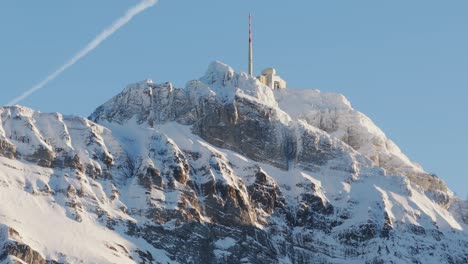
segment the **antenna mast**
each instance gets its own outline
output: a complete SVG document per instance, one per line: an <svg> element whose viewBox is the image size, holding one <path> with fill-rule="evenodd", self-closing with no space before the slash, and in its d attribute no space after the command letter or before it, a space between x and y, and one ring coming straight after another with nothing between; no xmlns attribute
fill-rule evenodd
<svg viewBox="0 0 468 264"><path fill-rule="evenodd" d="M250 13L249 16L249 59L248 72L250 76L253 76L253 53L252 36L252 17Z"/></svg>

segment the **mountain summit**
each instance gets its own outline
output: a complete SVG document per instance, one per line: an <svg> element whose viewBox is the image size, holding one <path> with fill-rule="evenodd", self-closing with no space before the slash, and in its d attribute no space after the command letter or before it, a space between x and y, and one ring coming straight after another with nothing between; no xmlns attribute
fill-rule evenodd
<svg viewBox="0 0 468 264"><path fill-rule="evenodd" d="M155 84L149 80L131 85L94 111L88 119L58 114L45 114L20 106L0 108L0 263L330 263L468 263L468 203L456 197L441 180L410 160L369 118L354 109L343 95L312 90L281 89L273 90L245 73L237 73L224 63L214 62L200 79L187 82L186 88L176 88L170 83Z"/></svg>

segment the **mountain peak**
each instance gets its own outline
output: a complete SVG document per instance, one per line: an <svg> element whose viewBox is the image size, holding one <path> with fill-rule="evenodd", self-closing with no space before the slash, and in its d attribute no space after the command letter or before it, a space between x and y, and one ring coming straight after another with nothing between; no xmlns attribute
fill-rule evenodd
<svg viewBox="0 0 468 264"><path fill-rule="evenodd" d="M365 115L355 110L345 96L335 93L325 93L318 90L310 90L288 89L274 90L263 84L255 78L243 73L236 73L230 66L218 61L210 63L204 76L196 80L189 81L185 88L174 88L171 83L156 84L141 82L127 87L124 91L96 110L89 118L94 121L111 120L122 123L135 117L138 123L145 123L151 126L155 124L176 121L183 124L196 124L207 113L200 113L198 109L206 107L208 101L212 104L219 104L233 107L235 120L239 117L238 106L248 103L251 112L268 111L272 115L267 118L270 122L277 121L288 127L291 120L301 120L308 124L325 132L343 142L392 174L401 174L409 177L412 181L421 185L426 189L435 189L447 191L445 183L425 172L418 164L414 163Z"/></svg>
<svg viewBox="0 0 468 264"><path fill-rule="evenodd" d="M219 61L215 61L211 63L210 63L206 72L204 76L200 78L200 80L208 85L211 85L216 84L222 86L224 86L227 80L231 80L234 76L235 73L233 69L229 66Z"/></svg>
<svg viewBox="0 0 468 264"><path fill-rule="evenodd" d="M21 262L96 263L184 263L189 259L195 263L384 263L413 262L468 263L468 204L451 193L440 179L427 173L409 159L368 117L354 109L343 95L312 90L285 89L274 90L244 73L237 73L224 63L213 62L203 77L188 82L184 88L176 88L169 82L157 84L147 80L127 86L123 91L101 106L87 119L55 114L44 114L18 106L0 109L0 258L0 263L7 259Z"/></svg>

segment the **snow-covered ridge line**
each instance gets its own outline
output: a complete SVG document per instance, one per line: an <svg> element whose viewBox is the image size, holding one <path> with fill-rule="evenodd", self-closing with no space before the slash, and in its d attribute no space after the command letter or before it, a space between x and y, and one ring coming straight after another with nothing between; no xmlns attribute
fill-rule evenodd
<svg viewBox="0 0 468 264"><path fill-rule="evenodd" d="M54 167L78 169L91 175L96 176L106 172L108 167L116 160L126 161L126 155L107 129L86 119L73 116L64 116L58 113L43 113L21 106L0 108L0 155L10 158L14 158L37 164L44 167Z"/></svg>
<svg viewBox="0 0 468 264"><path fill-rule="evenodd" d="M184 263L190 260L194 263L365 263L431 262L465 264L468 260L468 204L441 188L392 146L383 133L364 115L354 110L344 96L313 91L288 90L276 92L243 73L236 73L226 65L214 62L202 78L189 82L184 89L174 88L171 83L154 84L150 80L131 85L99 108L87 119L57 114L45 114L22 107L0 108L0 255L0 262L15 259L29 263L22 249L32 248L43 260L61 263ZM17 245L5 251L12 239L1 241L4 228L16 229L26 247ZM410 172L420 173L415 180Z"/></svg>

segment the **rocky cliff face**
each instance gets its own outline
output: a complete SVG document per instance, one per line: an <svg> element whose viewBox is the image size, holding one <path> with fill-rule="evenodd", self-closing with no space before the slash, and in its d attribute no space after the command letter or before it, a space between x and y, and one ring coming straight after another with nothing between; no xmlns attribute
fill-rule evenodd
<svg viewBox="0 0 468 264"><path fill-rule="evenodd" d="M201 79L189 82L184 89L175 88L169 83L157 84L147 81L131 85L95 111L88 120L56 114L43 114L21 107L1 108L0 113L0 202L0 221L4 235L0 235L0 261L77 263L81 261L104 263L389 263L414 262L468 263L467 203L453 196L441 180L429 175L419 166L410 161L367 117L357 111L340 95L294 90L275 92L243 73L238 74L222 63L213 63ZM9 233L19 233L22 239L16 238Z"/></svg>

